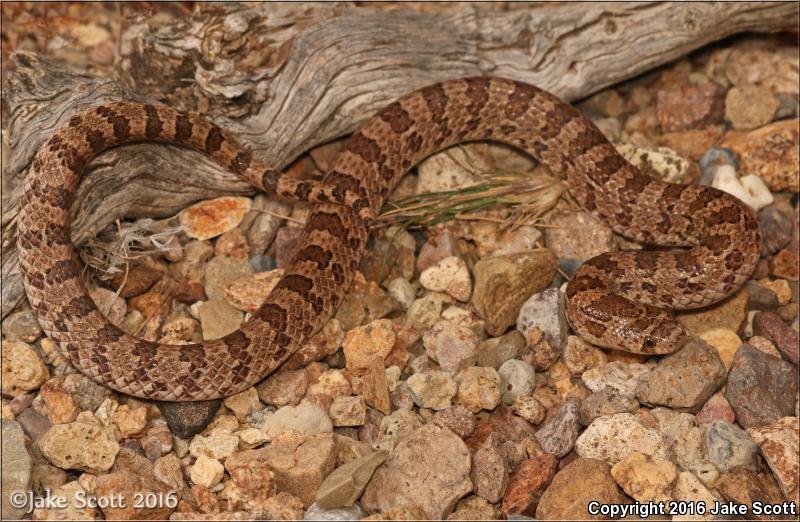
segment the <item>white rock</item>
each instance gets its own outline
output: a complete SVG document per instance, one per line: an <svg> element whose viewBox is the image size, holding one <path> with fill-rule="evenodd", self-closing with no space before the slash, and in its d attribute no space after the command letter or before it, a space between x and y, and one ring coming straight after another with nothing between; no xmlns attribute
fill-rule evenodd
<svg viewBox="0 0 800 522"><path fill-rule="evenodd" d="M441 260L421 273L419 279L422 286L429 290L440 292L445 292L449 295L458 300L464 302L468 301L472 292L472 284L468 268L466 264L461 258L454 256L450 256Z"/></svg>
<svg viewBox="0 0 800 522"><path fill-rule="evenodd" d="M743 187L747 192L749 196L749 201L744 201L755 210L759 210L773 203L774 197L764 181L760 176L751 174L741 177L739 181Z"/></svg>
<svg viewBox="0 0 800 522"><path fill-rule="evenodd" d="M511 405L517 397L529 395L533 392L535 377L535 370L530 364L518 359L510 359L502 364L498 370L501 380L502 400L506 405Z"/></svg>
<svg viewBox="0 0 800 522"><path fill-rule="evenodd" d="M575 444L575 451L580 457L601 459L612 466L634 451L663 460L669 460L668 443L659 431L644 426L635 415L628 413L621 413L613 415L600 417L594 420L578 438Z"/></svg>
<svg viewBox="0 0 800 522"><path fill-rule="evenodd" d="M273 439L283 432L290 431L296 431L303 435L311 435L333 431L333 424L328 414L319 406L306 400L295 406L284 406L270 415L265 416L260 427L269 438Z"/></svg>
<svg viewBox="0 0 800 522"><path fill-rule="evenodd" d="M408 309L414 301L416 293L415 287L408 281L399 277L394 279L388 284L387 288L389 295L401 304L404 309Z"/></svg>

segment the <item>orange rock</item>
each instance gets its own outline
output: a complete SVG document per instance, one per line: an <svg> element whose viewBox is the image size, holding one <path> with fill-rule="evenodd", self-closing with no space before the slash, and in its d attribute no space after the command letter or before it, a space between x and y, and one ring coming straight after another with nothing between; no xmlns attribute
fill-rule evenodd
<svg viewBox="0 0 800 522"><path fill-rule="evenodd" d="M185 231L188 236L195 239L210 239L234 228L239 224L250 209L251 199L243 197L222 197L200 202L184 210L179 216L180 223L185 227Z"/></svg>
<svg viewBox="0 0 800 522"><path fill-rule="evenodd" d="M800 153L799 149L800 119L795 119L777 122L749 132L729 131L724 137L720 145L732 149L737 155L741 164L741 173L759 175L767 184L772 191L787 191L796 192L800 191Z"/></svg>
<svg viewBox="0 0 800 522"><path fill-rule="evenodd" d="M511 515L517 515L534 516L541 496L551 481L557 470L557 459L551 454L545 453L538 457L525 461L518 468L511 478L502 503L501 511L504 517Z"/></svg>

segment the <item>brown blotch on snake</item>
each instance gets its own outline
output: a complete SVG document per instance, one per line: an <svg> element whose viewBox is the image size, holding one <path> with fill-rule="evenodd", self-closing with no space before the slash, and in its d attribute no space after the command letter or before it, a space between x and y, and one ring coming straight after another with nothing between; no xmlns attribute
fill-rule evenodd
<svg viewBox="0 0 800 522"><path fill-rule="evenodd" d="M461 141L496 140L518 147L541 159L554 173L566 179L575 199L621 234L636 240L688 249L676 252L613 252L582 265L566 288L566 314L572 328L591 343L638 353L668 353L679 349L687 336L671 311L706 306L729 296L750 276L760 255L760 231L753 211L735 198L710 187L672 185L649 177L623 159L589 120L556 97L530 85L505 79L483 77L446 81L409 94L366 122L343 148L323 181L339 203L326 203L323 197L312 207L296 257L265 302L239 330L222 338L194 345L177 346L141 341L112 327L91 302L77 269L75 249L68 239L70 205L84 165L105 148L138 141L158 141L197 147L259 189L278 191L281 174L262 163L223 130L197 116L182 113L163 106L111 102L73 117L38 151L23 187L18 220L20 264L27 295L44 329L78 370L100 383L128 394L160 400L205 400L238 393L264 378L300 347L332 317L353 280L368 239L368 216L377 214L404 171L431 154ZM313 192L300 185L297 193L280 195L296 199ZM364 207L360 213L350 205Z"/></svg>

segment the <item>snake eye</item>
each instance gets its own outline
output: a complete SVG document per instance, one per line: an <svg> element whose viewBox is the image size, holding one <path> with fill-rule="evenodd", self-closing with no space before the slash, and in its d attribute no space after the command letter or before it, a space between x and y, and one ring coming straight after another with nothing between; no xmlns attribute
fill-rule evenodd
<svg viewBox="0 0 800 522"><path fill-rule="evenodd" d="M644 347L648 348L652 348L655 347L655 342L651 337L647 337L644 341Z"/></svg>

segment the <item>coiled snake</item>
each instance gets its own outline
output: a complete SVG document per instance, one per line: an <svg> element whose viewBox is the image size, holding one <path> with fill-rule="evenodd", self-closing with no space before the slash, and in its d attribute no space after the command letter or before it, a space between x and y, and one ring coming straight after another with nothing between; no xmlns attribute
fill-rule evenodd
<svg viewBox="0 0 800 522"><path fill-rule="evenodd" d="M457 143L472 140L496 140L521 148L545 163L555 173L566 179L574 200L620 233L643 243L691 248L678 250L606 253L590 260L577 271L566 289L566 314L574 330L591 343L638 353L661 354L679 349L686 335L670 310L703 307L729 296L750 276L760 255L760 231L753 211L735 198L714 188L666 183L648 176L629 164L587 118L554 96L531 85L499 78L477 77L442 82L414 92L383 109L349 139L321 183L288 179L260 162L222 130L202 118L156 105L115 103L99 106L72 118L37 152L21 195L18 222L18 243L25 291L41 325L77 369L98 382L126 394L160 400L203 400L233 395L260 381L307 341L334 314L359 265L373 219L402 175L426 156ZM88 295L70 238L70 205L84 165L106 148L137 141L156 141L183 145L202 151L256 187L284 198L314 201L297 254L266 301L240 329L220 339L178 347L133 338L106 320Z"/></svg>

